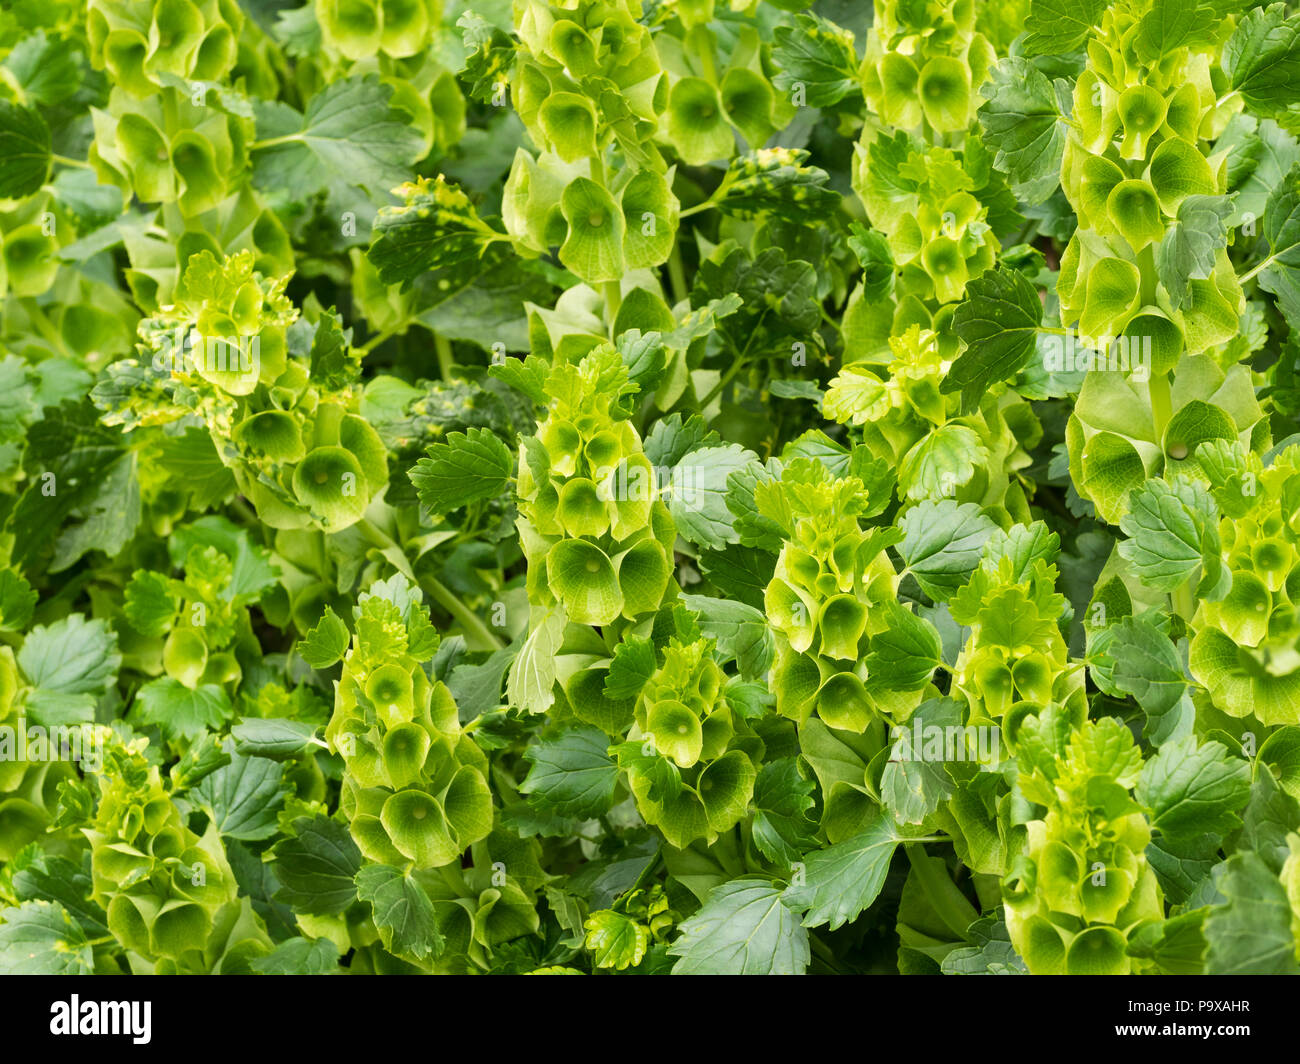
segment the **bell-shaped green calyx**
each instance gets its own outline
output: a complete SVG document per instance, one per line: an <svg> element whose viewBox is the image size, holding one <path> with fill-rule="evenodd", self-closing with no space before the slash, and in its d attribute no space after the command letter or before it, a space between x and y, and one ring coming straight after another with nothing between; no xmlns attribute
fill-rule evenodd
<svg viewBox="0 0 1300 1064"><path fill-rule="evenodd" d="M370 700L381 720L391 727L413 719L415 712L414 690L410 671L395 663L387 663L373 670L366 678L365 689L366 697Z"/></svg>
<svg viewBox="0 0 1300 1064"><path fill-rule="evenodd" d="M689 768L699 760L703 745L703 735L700 720L693 711L680 702L666 699L653 704L647 715L647 730L654 740L655 748L682 768Z"/></svg>
<svg viewBox="0 0 1300 1064"><path fill-rule="evenodd" d="M1090 922L1114 923L1133 894L1135 883L1133 875L1125 868L1103 866L1099 868L1088 869L1082 873L1078 887L1078 894L1082 904L1082 916Z"/></svg>
<svg viewBox="0 0 1300 1064"><path fill-rule="evenodd" d="M563 192L561 207L569 232L559 252L561 262L583 280L591 284L619 280L624 273L623 246L625 223L619 206L605 189L589 179L580 177L570 182Z"/></svg>
<svg viewBox="0 0 1300 1064"><path fill-rule="evenodd" d="M411 789L398 792L385 801L380 818L382 825L395 846L402 854L422 867L436 868L450 863L459 857L464 848L458 842L440 803L432 796L422 791Z"/></svg>
<svg viewBox="0 0 1300 1064"><path fill-rule="evenodd" d="M971 73L965 62L952 56L934 56L927 61L920 71L917 86L921 107L925 117L935 131L940 133L965 131L969 121L971 86Z"/></svg>
<svg viewBox="0 0 1300 1064"><path fill-rule="evenodd" d="M1120 975L1129 973L1131 963L1126 951L1127 944L1124 935L1115 928L1098 926L1088 928L1076 935L1069 944L1065 958L1065 973L1073 975Z"/></svg>
<svg viewBox="0 0 1300 1064"><path fill-rule="evenodd" d="M1181 328L1161 310L1155 307L1143 307L1125 326L1122 335L1128 345L1127 350L1131 359L1135 352L1145 359L1148 343L1150 348L1148 372L1153 376L1162 376L1173 371L1184 348L1184 338Z"/></svg>
<svg viewBox="0 0 1300 1064"><path fill-rule="evenodd" d="M816 708L818 716L829 726L837 729L858 733L864 732L875 716L871 699L861 679L851 671L831 674L820 687L816 696Z"/></svg>
<svg viewBox="0 0 1300 1064"><path fill-rule="evenodd" d="M291 463L298 461L306 454L299 423L290 413L276 410L266 410L248 417L237 425L233 434L235 440L253 454L276 462Z"/></svg>
<svg viewBox="0 0 1300 1064"><path fill-rule="evenodd" d="M723 76L720 91L723 107L728 119L742 134L750 147L756 149L762 146L774 131L773 114L775 95L769 81L751 70L741 67L733 67Z"/></svg>
<svg viewBox="0 0 1300 1064"><path fill-rule="evenodd" d="M355 414L345 414L338 425L338 444L355 457L361 469L364 481L364 494L366 501L388 481L387 453L383 443L375 429L363 418Z"/></svg>
<svg viewBox="0 0 1300 1064"><path fill-rule="evenodd" d="M1060 929L1046 918L1035 915L1026 922L1022 930L1018 947L1032 974L1063 974L1066 966L1066 946Z"/></svg>
<svg viewBox="0 0 1300 1064"><path fill-rule="evenodd" d="M570 677L564 688L566 697L579 720L597 727L611 736L621 736L634 718L635 698L611 698L604 692L609 669L602 667L592 667L579 670Z"/></svg>
<svg viewBox="0 0 1300 1064"><path fill-rule="evenodd" d="M548 97L540 107L538 117L551 149L566 163L594 157L596 153L596 115L594 106L588 98L574 93L558 92Z"/></svg>
<svg viewBox="0 0 1300 1064"><path fill-rule="evenodd" d="M1293 646L1280 648L1238 646L1226 633L1215 628L1206 628L1196 633L1191 643L1189 666L1192 676L1209 690L1215 705L1231 715L1242 717L1252 714L1266 725L1300 724L1300 664Z"/></svg>
<svg viewBox="0 0 1300 1064"><path fill-rule="evenodd" d="M715 160L731 158L735 147L734 136L717 89L706 80L696 77L685 77L678 80L670 90L668 105L668 137L683 161L696 167Z"/></svg>
<svg viewBox="0 0 1300 1064"><path fill-rule="evenodd" d="M433 743L427 729L415 723L407 723L388 728L383 738L383 755L384 765L393 787L400 789L418 783L422 775L426 758Z"/></svg>
<svg viewBox="0 0 1300 1064"><path fill-rule="evenodd" d="M46 292L55 281L59 267L58 246L53 237L43 232L39 225L30 224L17 227L3 236L3 263L0 267L0 281L4 280L6 273L10 292L19 297L37 296Z"/></svg>
<svg viewBox="0 0 1300 1064"><path fill-rule="evenodd" d="M554 544L546 554L546 571L548 582L554 593L563 603L570 620L580 624L603 626L613 621L623 609L623 598L616 571L609 557L595 544L576 539L564 539Z"/></svg>
<svg viewBox="0 0 1300 1064"><path fill-rule="evenodd" d="M181 181L179 201L182 211L188 215L195 215L211 209L225 197L225 179L219 172L215 152L207 138L194 130L184 130L173 136L170 153L173 167Z"/></svg>
<svg viewBox="0 0 1300 1064"><path fill-rule="evenodd" d="M1121 153L1125 159L1140 160L1146 158L1148 141L1156 133L1164 122L1167 104L1164 97L1154 88L1144 85L1137 85L1128 87L1120 96L1116 106L1123 133Z"/></svg>
<svg viewBox="0 0 1300 1064"><path fill-rule="evenodd" d="M1170 138L1161 142L1152 155L1148 173L1148 179L1164 211L1174 217L1184 200L1191 195L1214 195L1218 190L1207 160L1194 145L1180 138Z"/></svg>
<svg viewBox="0 0 1300 1064"><path fill-rule="evenodd" d="M1132 312L1137 309L1139 300L1140 274L1134 263L1109 256L1094 263L1087 277L1083 308L1079 323L1080 331L1087 337L1112 337L1120 333Z"/></svg>
<svg viewBox="0 0 1300 1064"><path fill-rule="evenodd" d="M1135 253L1140 251L1148 245L1161 239L1166 229L1154 188L1147 182L1139 180L1125 180L1116 184L1111 190L1107 199L1107 214L1112 225L1124 238Z"/></svg>
<svg viewBox="0 0 1300 1064"><path fill-rule="evenodd" d="M799 652L807 651L812 645L815 634L816 605L808 593L793 586L785 580L777 578L768 584L765 594L766 611L772 623L784 633L792 648Z"/></svg>
<svg viewBox="0 0 1300 1064"><path fill-rule="evenodd" d="M627 268L647 268L661 265L667 261L672 251L676 235L680 205L670 186L668 178L652 170L641 170L634 175L622 193L621 204L625 225L623 250Z"/></svg>
<svg viewBox="0 0 1300 1064"><path fill-rule="evenodd" d="M149 48L148 43L143 35L135 30L127 28L119 28L111 31L104 40L103 53L105 66L117 85L124 88L136 97L144 98L157 91L157 87L145 72L145 63Z"/></svg>
<svg viewBox="0 0 1300 1064"><path fill-rule="evenodd" d="M609 514L605 503L601 498L596 484L587 478L576 477L564 483L558 494L557 517L567 534L577 537L597 537L609 530Z"/></svg>
<svg viewBox="0 0 1300 1064"><path fill-rule="evenodd" d="M339 446L316 447L306 455L293 473L293 491L299 502L306 507L323 529L332 532L348 527L362 518L368 503L361 466L350 452Z"/></svg>
<svg viewBox="0 0 1300 1064"><path fill-rule="evenodd" d="M855 661L859 658L858 644L866 629L867 613L865 605L852 595L842 594L827 599L822 605L818 619L819 647L820 653L831 658Z"/></svg>
<svg viewBox="0 0 1300 1064"><path fill-rule="evenodd" d="M1078 892L1078 881L1083 871L1080 859L1069 847L1057 840L1047 843L1038 853L1036 858L1037 874L1037 889L1052 910L1077 915L1081 908Z"/></svg>
<svg viewBox="0 0 1300 1064"><path fill-rule="evenodd" d="M204 19L198 8L188 0L158 0L153 9L153 18L149 28L149 51L147 62L151 71L184 77L190 73L190 62L203 37Z"/></svg>
<svg viewBox="0 0 1300 1064"><path fill-rule="evenodd" d="M415 56L427 42L430 27L428 10L424 0L380 0L382 19L381 48L387 54L394 57Z"/></svg>
<svg viewBox="0 0 1300 1064"><path fill-rule="evenodd" d="M196 688L202 678L208 659L207 643L199 632L191 628L175 628L168 636L163 649L163 663L168 675L192 689Z"/></svg>
<svg viewBox="0 0 1300 1064"><path fill-rule="evenodd" d="M224 23L210 26L200 43L191 63L190 76L197 80L221 80L234 65L238 51L236 36L229 26Z"/></svg>
<svg viewBox="0 0 1300 1064"><path fill-rule="evenodd" d="M130 111L118 121L116 145L131 173L132 183L137 196L145 202L171 202L176 198L175 176L168 144L159 129L144 115Z"/></svg>
<svg viewBox="0 0 1300 1064"><path fill-rule="evenodd" d="M1078 206L1081 219L1103 234L1112 233L1113 227L1108 208L1110 193L1125 180L1124 171L1114 162L1102 155L1089 155L1082 164L1079 181Z"/></svg>
<svg viewBox="0 0 1300 1064"><path fill-rule="evenodd" d="M597 71L597 47L591 36L577 23L568 19L557 18L551 28L549 39L550 47L571 73L583 78Z"/></svg>
<svg viewBox="0 0 1300 1064"><path fill-rule="evenodd" d="M565 477L572 476L577 468L577 463L583 451L583 439L577 428L569 421L559 418L551 418L539 429L538 438L545 448L547 453L551 471L559 476Z"/></svg>
<svg viewBox="0 0 1300 1064"><path fill-rule="evenodd" d="M671 565L662 545L656 539L644 538L616 559L619 586L623 600L622 612L629 620L659 607L672 575Z"/></svg>
<svg viewBox="0 0 1300 1064"><path fill-rule="evenodd" d="M753 764L741 750L732 750L707 766L701 773L697 783L697 789L710 829L718 833L730 830L744 816L753 793L756 774Z"/></svg>
<svg viewBox="0 0 1300 1064"><path fill-rule="evenodd" d="M375 0L316 0L316 13L326 40L346 58L355 61L372 56L379 50L382 37L381 15Z"/></svg>
<svg viewBox="0 0 1300 1064"><path fill-rule="evenodd" d="M910 128L919 124L922 116L922 105L918 95L919 72L912 58L899 52L890 51L881 58L878 68L880 92L876 105L886 123L899 128Z"/></svg>

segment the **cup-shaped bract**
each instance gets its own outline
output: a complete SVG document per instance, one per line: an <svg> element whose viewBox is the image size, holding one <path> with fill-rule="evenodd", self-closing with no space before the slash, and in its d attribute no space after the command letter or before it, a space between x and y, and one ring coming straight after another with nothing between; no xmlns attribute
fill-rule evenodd
<svg viewBox="0 0 1300 1064"><path fill-rule="evenodd" d="M569 618L576 623L600 626L611 623L623 610L623 598L615 569L608 555L595 544L576 539L564 539L554 544L547 553L545 563L548 580L558 598L563 602Z"/></svg>
<svg viewBox="0 0 1300 1064"><path fill-rule="evenodd" d="M684 162L693 166L703 165L715 160L731 158L735 150L734 134L717 88L702 78L690 76L677 79L669 92L667 132L669 140Z"/></svg>

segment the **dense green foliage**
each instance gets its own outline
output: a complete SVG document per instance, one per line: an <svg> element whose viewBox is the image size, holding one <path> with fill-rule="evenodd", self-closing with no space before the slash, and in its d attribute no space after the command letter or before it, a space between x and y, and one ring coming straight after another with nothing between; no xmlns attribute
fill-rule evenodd
<svg viewBox="0 0 1300 1064"><path fill-rule="evenodd" d="M1300 946L1300 13L1209 0L223 0L12 0L0 21L0 972L439 973L1297 973Z"/></svg>

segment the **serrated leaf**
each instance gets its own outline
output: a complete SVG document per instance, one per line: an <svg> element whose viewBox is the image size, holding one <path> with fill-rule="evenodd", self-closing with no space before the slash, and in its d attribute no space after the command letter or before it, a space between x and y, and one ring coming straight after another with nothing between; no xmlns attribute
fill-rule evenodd
<svg viewBox="0 0 1300 1064"><path fill-rule="evenodd" d="M0 975L67 975L90 974L94 967L92 948L84 932L58 902L28 901L16 908L0 910Z"/></svg>
<svg viewBox="0 0 1300 1064"><path fill-rule="evenodd" d="M851 234L847 241L864 271L862 282L862 299L869 304L875 303L889 296L893 289L895 269L892 253L887 240L881 233L868 229L855 221L850 227Z"/></svg>
<svg viewBox="0 0 1300 1064"><path fill-rule="evenodd" d="M1259 275L1260 286L1277 296L1279 304L1294 330L1300 327L1300 164L1296 164L1269 195L1265 208L1263 230L1271 253Z"/></svg>
<svg viewBox="0 0 1300 1064"><path fill-rule="evenodd" d="M0 200L23 198L38 191L46 179L51 163L51 136L49 126L36 110L24 107L6 99L0 99L0 157L6 161L0 176Z"/></svg>
<svg viewBox="0 0 1300 1064"><path fill-rule="evenodd" d="M1181 738L1178 732L1190 719L1188 699L1188 682L1176 648L1167 636L1150 619L1127 617L1118 623L1108 648L1115 665L1110 680L1118 690L1134 695L1147 717L1144 734L1158 747L1173 738Z"/></svg>
<svg viewBox="0 0 1300 1064"><path fill-rule="evenodd" d="M1021 46L1024 55L1062 55L1075 51L1092 34L1107 6L1106 0L1033 0L1025 25L1028 35Z"/></svg>
<svg viewBox="0 0 1300 1064"><path fill-rule="evenodd" d="M693 916L680 925L681 936L669 947L669 954L679 958L673 969L673 975L698 975L803 974L810 960L809 938L794 912L785 904L780 887L765 880L738 879L721 884L710 893L703 907Z"/></svg>
<svg viewBox="0 0 1300 1064"><path fill-rule="evenodd" d="M355 875L357 897L372 906L372 916L385 949L396 956L415 964L422 964L440 954L445 947L445 940L438 926L434 907L423 887L412 877L395 868L380 864L368 864Z"/></svg>
<svg viewBox="0 0 1300 1064"><path fill-rule="evenodd" d="M640 964L650 944L650 930L623 914L608 910L603 910L591 914L585 921L585 948L593 954L593 962L598 969L608 969L623 970Z"/></svg>
<svg viewBox="0 0 1300 1064"><path fill-rule="evenodd" d="M757 776L753 798L754 811L752 838L755 846L768 860L789 865L816 843L816 823L809 814L814 806L814 782L801 776L796 758L783 758L764 765Z"/></svg>
<svg viewBox="0 0 1300 1064"><path fill-rule="evenodd" d="M611 805L618 778L618 766L608 755L609 740L605 733L593 727L580 727L564 732L556 738L535 742L523 754L531 764L528 775L520 786L520 791L531 796L539 807L567 817L592 818L606 812Z"/></svg>
<svg viewBox="0 0 1300 1064"><path fill-rule="evenodd" d="M296 937L280 942L273 951L265 956L252 959L249 965L258 973L264 975L324 975L338 972L338 948L328 939L311 939Z"/></svg>
<svg viewBox="0 0 1300 1064"><path fill-rule="evenodd" d="M192 690L173 678L165 676L145 684L138 692L130 716L138 724L158 726L165 738L177 740L190 740L220 726L233 715L233 706L225 690L217 684L202 684Z"/></svg>
<svg viewBox="0 0 1300 1064"><path fill-rule="evenodd" d="M470 503L499 496L508 486L513 475L514 461L511 452L494 433L486 429L470 427L466 432L451 432L444 443L438 443L428 447L428 456L419 460L408 474L417 491L422 506L435 515L449 513Z"/></svg>
<svg viewBox="0 0 1300 1064"><path fill-rule="evenodd" d="M807 855L803 882L794 883L783 893L783 899L791 908L804 913L802 922L805 927L819 927L825 925L832 931L853 920L876 900L882 888L897 846L907 838L891 814L883 809L875 809L867 817L867 827L840 843Z"/></svg>
<svg viewBox="0 0 1300 1064"><path fill-rule="evenodd" d="M1232 213L1232 202L1228 196L1191 195L1182 201L1175 223L1167 229L1156 253L1157 273L1175 309L1181 308L1191 300L1190 279L1206 280L1213 276L1217 251L1227 245L1227 223Z"/></svg>
<svg viewBox="0 0 1300 1064"><path fill-rule="evenodd" d="M72 614L48 626L39 626L29 633L17 656L20 667L34 686L50 691L66 694L101 694L114 683L121 660L116 635L104 620L89 620L80 614Z"/></svg>
<svg viewBox="0 0 1300 1064"><path fill-rule="evenodd" d="M1300 16L1290 15L1285 4L1276 3L1265 7L1255 7L1244 14L1223 49L1222 65L1228 75L1231 89L1239 92L1251 110L1261 118L1279 118L1296 109L1295 87L1300 77Z"/></svg>
<svg viewBox="0 0 1300 1064"><path fill-rule="evenodd" d="M283 783L283 770L280 764L267 758L235 755L229 763L206 776L192 792L197 803L208 812L212 822L223 836L252 842L269 838L278 831L278 815L288 792Z"/></svg>
<svg viewBox="0 0 1300 1064"><path fill-rule="evenodd" d="M962 586L979 563L986 542L997 526L974 504L942 500L938 502L923 502L909 511L899 522L905 538L898 548L908 568L926 593L937 601L945 601Z"/></svg>
<svg viewBox="0 0 1300 1064"><path fill-rule="evenodd" d="M281 760L295 757L311 747L325 745L316 736L318 726L313 723L285 718L246 718L231 728L231 735L235 741L235 751L239 754Z"/></svg>
<svg viewBox="0 0 1300 1064"><path fill-rule="evenodd" d="M1223 745L1213 741L1200 743L1191 735L1169 743L1144 764L1135 792L1138 801L1150 809L1152 826L1169 838L1186 840L1202 834L1226 834L1241 824L1239 813L1250 797L1250 769L1245 761L1231 756Z"/></svg>
<svg viewBox="0 0 1300 1064"><path fill-rule="evenodd" d="M609 667L604 686L604 693L608 699L618 701L635 698L656 670L656 659L653 643L647 638L630 634L619 643Z"/></svg>
<svg viewBox="0 0 1300 1064"><path fill-rule="evenodd" d="M1006 175L1016 195L1029 204L1041 203L1049 197L1059 184L1061 164L1066 136L1066 125L1058 107L1055 93L1047 77L1025 58L1009 57L999 61L990 71L990 80L980 89L987 102L979 109L978 117L986 142L996 149L993 162L995 168Z"/></svg>
<svg viewBox="0 0 1300 1064"><path fill-rule="evenodd" d="M282 103L257 108L257 131L262 143L254 145L254 184L272 194L300 201L325 188L333 179L363 188L373 195L383 195L407 178L421 148L422 139L402 110L390 107L393 87L383 84L376 73L348 78L325 85L310 101L303 115Z"/></svg>
<svg viewBox="0 0 1300 1064"><path fill-rule="evenodd" d="M361 855L347 828L336 820L320 815L298 818L292 825L293 833L274 846L274 871L281 885L275 896L298 911L322 915L340 914L357 899L357 892L354 880L362 864Z"/></svg>
<svg viewBox="0 0 1300 1064"><path fill-rule="evenodd" d="M1189 481L1167 482L1153 479L1131 494L1129 511L1120 521L1120 527L1130 538L1118 545L1120 555L1133 564L1144 583L1157 590L1169 592L1181 587L1204 560L1219 563L1219 539L1217 529L1217 509L1211 497L1203 488Z"/></svg>
<svg viewBox="0 0 1300 1064"><path fill-rule="evenodd" d="M991 385L1012 378L1036 351L1037 331L1042 322L1043 310L1037 291L1019 271L1002 266L968 282L965 299L954 313L953 327L965 346L939 387L944 394L961 390L963 410L972 410Z"/></svg>
<svg viewBox="0 0 1300 1064"><path fill-rule="evenodd" d="M852 92L860 91L857 76L858 64L852 33L819 16L801 13L795 17L792 25L776 27L771 55L777 70L773 77L774 86L788 97L800 85L803 90L802 102L811 107L826 107L837 103Z"/></svg>
<svg viewBox="0 0 1300 1064"><path fill-rule="evenodd" d="M1212 910L1205 920L1204 931L1207 943L1206 972L1213 975L1296 974L1295 940L1291 930L1292 914L1285 889L1274 874L1255 853L1237 853L1226 861L1218 886L1228 903Z"/></svg>
<svg viewBox="0 0 1300 1064"><path fill-rule="evenodd" d="M906 724L894 727L890 757L883 770L880 783L881 798L885 806L901 824L920 824L953 794L953 781L946 770L944 760L929 760L926 751L926 727L945 729L962 726L960 706L950 698L928 700L916 709Z"/></svg>
<svg viewBox="0 0 1300 1064"><path fill-rule="evenodd" d="M706 447L688 453L675 466L667 496L667 502L679 534L691 542L718 550L739 540L734 527L734 516L726 504L728 477L755 459L755 455L738 444L729 444L724 446Z"/></svg>

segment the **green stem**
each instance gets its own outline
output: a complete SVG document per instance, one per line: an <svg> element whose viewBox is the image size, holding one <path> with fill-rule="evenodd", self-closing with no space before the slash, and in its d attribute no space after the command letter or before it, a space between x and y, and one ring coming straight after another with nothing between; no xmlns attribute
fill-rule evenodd
<svg viewBox="0 0 1300 1064"><path fill-rule="evenodd" d="M491 629L442 583L432 576L426 576L419 579L420 587L453 616L465 630L467 645L471 650L482 650L495 651L501 649L503 645Z"/></svg>
<svg viewBox="0 0 1300 1064"><path fill-rule="evenodd" d="M603 293L605 301L605 313L611 339L614 337L615 322L621 305L621 285L619 281L611 281L603 283Z"/></svg>
<svg viewBox="0 0 1300 1064"><path fill-rule="evenodd" d="M688 48L693 57L697 59L702 75L711 84L717 87L718 81L714 56L714 38L712 32L706 25L700 24L691 29L687 36Z"/></svg>
<svg viewBox="0 0 1300 1064"><path fill-rule="evenodd" d="M1278 255L1274 254L1269 256L1239 278L1239 283L1243 285L1252 279L1263 270L1272 264L1276 259Z"/></svg>
<svg viewBox="0 0 1300 1064"><path fill-rule="evenodd" d="M675 241L668 263L670 285L675 305L684 301L688 298L688 289L686 283L683 261L679 244Z"/></svg>
<svg viewBox="0 0 1300 1064"><path fill-rule="evenodd" d="M947 927L958 937L965 938L967 929L978 919L979 914L944 871L939 869L928 857L921 845L909 842L904 847L912 867L931 905Z"/></svg>
<svg viewBox="0 0 1300 1064"><path fill-rule="evenodd" d="M683 209L679 214L679 219L684 219L709 209L713 208L717 205L713 197L709 199L690 207Z"/></svg>
<svg viewBox="0 0 1300 1064"><path fill-rule="evenodd" d="M1145 305L1153 305L1156 301L1156 291L1159 279L1155 261L1155 243L1150 243L1137 254L1137 265L1139 269L1141 289L1140 294L1141 302Z"/></svg>
<svg viewBox="0 0 1300 1064"><path fill-rule="evenodd" d="M357 352L364 356L383 342L397 334L399 330L405 327L405 322L400 326L383 330L368 340L362 345L355 348Z"/></svg>
<svg viewBox="0 0 1300 1064"><path fill-rule="evenodd" d="M1152 375L1149 382L1149 395L1151 400L1154 430L1157 444L1163 447L1164 434L1173 413L1171 387L1168 374L1161 373Z"/></svg>
<svg viewBox="0 0 1300 1064"><path fill-rule="evenodd" d="M88 161L79 160L56 154L52 154L51 158L53 162L66 166L94 170L93 165Z"/></svg>
<svg viewBox="0 0 1300 1064"><path fill-rule="evenodd" d="M742 358L738 357L736 361L723 373L719 380L700 403L700 407L703 412L710 404L748 363Z"/></svg>
<svg viewBox="0 0 1300 1064"><path fill-rule="evenodd" d="M397 568L414 581L435 601L450 613L464 628L469 648L494 651L502 648L502 643L483 621L443 584L432 576L416 577L408 559L400 545L394 539L368 519L363 518L356 526L373 545L383 549L396 548L404 564L399 564L396 560L390 559Z"/></svg>
<svg viewBox="0 0 1300 1064"><path fill-rule="evenodd" d="M749 349L763 324L770 308L763 311L755 325L744 347L738 355L735 361L723 374L717 383L700 403L701 412L707 408L712 401L748 363Z"/></svg>
<svg viewBox="0 0 1300 1064"><path fill-rule="evenodd" d="M435 350L440 370L441 380L451 382L454 365L450 340L441 333L435 333Z"/></svg>
<svg viewBox="0 0 1300 1064"><path fill-rule="evenodd" d="M162 108L165 128L165 132L169 138L179 132L179 118L176 100L177 100L176 90L164 90L161 97L162 101Z"/></svg>
<svg viewBox="0 0 1300 1064"><path fill-rule="evenodd" d="M67 355L68 351L59 332L33 297L23 301L22 306L28 313L31 323L39 334L62 354Z"/></svg>
<svg viewBox="0 0 1300 1064"><path fill-rule="evenodd" d="M1186 622L1190 624L1196 608L1191 584L1188 582L1173 591L1171 595L1171 604L1174 612Z"/></svg>
<svg viewBox="0 0 1300 1064"><path fill-rule="evenodd" d="M300 133L294 133L258 141L251 145L249 151L255 151L288 143L302 140L304 136Z"/></svg>

